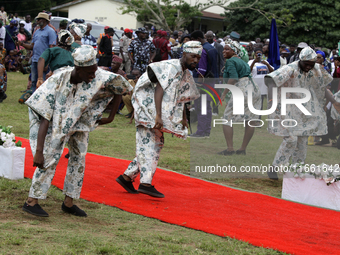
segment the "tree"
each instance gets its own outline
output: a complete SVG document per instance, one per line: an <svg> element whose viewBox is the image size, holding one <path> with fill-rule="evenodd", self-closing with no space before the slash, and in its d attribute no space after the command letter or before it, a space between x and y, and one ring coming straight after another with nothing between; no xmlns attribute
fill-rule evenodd
<svg viewBox="0 0 340 255"><path fill-rule="evenodd" d="M243 40L253 40L257 37L264 38L269 38L270 24L271 18L274 17L277 19L279 40L289 44L297 44L302 41L307 43L330 48L334 48L340 38L340 33L337 29L340 24L340 20L336 17L340 8L340 3L330 0L324 0L321 5L319 0L277 0L274 2L270 0L262 0L252 7L258 10L248 9L230 9L236 7L244 6L252 2L251 0L241 0L228 5L229 9L225 14L226 20L230 23L227 27L227 31L234 30L241 34Z"/></svg>

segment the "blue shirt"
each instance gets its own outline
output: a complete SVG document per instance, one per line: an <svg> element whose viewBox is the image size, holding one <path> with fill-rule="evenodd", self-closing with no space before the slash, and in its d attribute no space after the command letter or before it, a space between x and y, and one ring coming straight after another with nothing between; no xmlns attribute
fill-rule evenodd
<svg viewBox="0 0 340 255"><path fill-rule="evenodd" d="M42 29L38 29L36 32L35 31L33 36L32 43L34 43L33 51L32 62L38 62L40 56L45 50L49 48L49 45L56 45L57 37L57 35L54 30L47 25Z"/></svg>

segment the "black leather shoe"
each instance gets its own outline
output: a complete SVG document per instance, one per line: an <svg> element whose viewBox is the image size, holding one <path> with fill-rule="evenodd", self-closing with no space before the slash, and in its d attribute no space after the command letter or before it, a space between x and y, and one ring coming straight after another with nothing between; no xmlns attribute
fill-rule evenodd
<svg viewBox="0 0 340 255"><path fill-rule="evenodd" d="M75 205L74 205L71 207L69 207L65 206L64 202L63 201L62 208L60 209L66 213L68 213L76 216L83 217L87 217L87 214L77 206Z"/></svg>
<svg viewBox="0 0 340 255"><path fill-rule="evenodd" d="M153 197L164 198L164 194L161 193L157 191L154 187L155 186L146 186L142 184L140 184L138 190L138 192L145 194L146 194Z"/></svg>
<svg viewBox="0 0 340 255"><path fill-rule="evenodd" d="M126 181L123 176L124 175L120 175L116 180L126 191L132 194L139 194L139 193L134 187L132 183L132 181Z"/></svg>
<svg viewBox="0 0 340 255"><path fill-rule="evenodd" d="M25 211L36 216L45 217L49 217L48 213L42 209L40 205L38 204L33 205L35 206L31 206L29 205L25 202L23 207L21 208Z"/></svg>

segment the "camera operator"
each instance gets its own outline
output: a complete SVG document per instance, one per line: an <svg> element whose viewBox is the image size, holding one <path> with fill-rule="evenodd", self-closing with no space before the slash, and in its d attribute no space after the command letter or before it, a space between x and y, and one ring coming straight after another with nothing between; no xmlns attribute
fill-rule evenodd
<svg viewBox="0 0 340 255"><path fill-rule="evenodd" d="M274 69L266 60L262 60L262 58L263 54L262 49L255 49L255 57L254 59L249 61L248 64L250 67L252 74L252 76L258 85L260 89L261 95L261 111L263 108L263 101L267 94L268 89L264 82L264 77L267 73L268 74L275 70ZM258 117L261 118L261 116Z"/></svg>
<svg viewBox="0 0 340 255"><path fill-rule="evenodd" d="M5 47L7 51L7 54L8 56L10 51L15 49L16 47L17 38L18 30L17 25L18 27L18 21L13 19L10 21L10 25L8 25L5 27L6 31L5 43Z"/></svg>

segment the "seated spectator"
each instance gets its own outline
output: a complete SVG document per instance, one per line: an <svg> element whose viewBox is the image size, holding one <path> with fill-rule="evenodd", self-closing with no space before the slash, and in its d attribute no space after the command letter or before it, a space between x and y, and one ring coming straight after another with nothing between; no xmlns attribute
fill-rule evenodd
<svg viewBox="0 0 340 255"><path fill-rule="evenodd" d="M4 66L0 64L0 103L2 103L7 97L7 95L5 93L7 89L7 75L6 70Z"/></svg>
<svg viewBox="0 0 340 255"><path fill-rule="evenodd" d="M126 80L127 78L127 77L126 73L122 70L121 71L120 67L123 61L124 60L116 55L113 55L111 65L111 71L114 73L122 75Z"/></svg>
<svg viewBox="0 0 340 255"><path fill-rule="evenodd" d="M6 56L5 61L5 66L7 71L11 71L16 72L18 69L18 57L19 59L18 51L14 49L10 51L9 55Z"/></svg>
<svg viewBox="0 0 340 255"><path fill-rule="evenodd" d="M1 41L0 44L0 65L1 63L4 67L5 63L5 59L7 52L5 48L3 47L4 45Z"/></svg>

